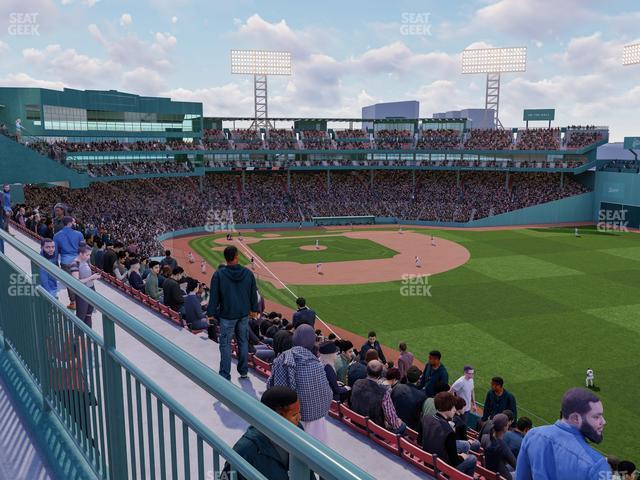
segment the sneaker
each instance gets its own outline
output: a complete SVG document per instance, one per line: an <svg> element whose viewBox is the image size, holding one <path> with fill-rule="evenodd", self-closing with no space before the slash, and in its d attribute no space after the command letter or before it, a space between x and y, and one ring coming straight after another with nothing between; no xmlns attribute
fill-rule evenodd
<svg viewBox="0 0 640 480"><path fill-rule="evenodd" d="M242 379L247 379L249 378L248 375L249 374L241 374L239 378Z"/></svg>
<svg viewBox="0 0 640 480"><path fill-rule="evenodd" d="M71 302L67 307L69 309L76 309L76 304L75 302Z"/></svg>

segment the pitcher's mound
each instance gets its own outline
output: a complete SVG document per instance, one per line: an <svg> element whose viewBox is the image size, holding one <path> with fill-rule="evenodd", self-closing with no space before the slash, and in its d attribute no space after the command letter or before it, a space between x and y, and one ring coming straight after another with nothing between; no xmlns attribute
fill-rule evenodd
<svg viewBox="0 0 640 480"><path fill-rule="evenodd" d="M309 251L318 250L325 250L329 247L321 245L320 244L317 248L315 245L305 245L298 247L302 250L311 250Z"/></svg>

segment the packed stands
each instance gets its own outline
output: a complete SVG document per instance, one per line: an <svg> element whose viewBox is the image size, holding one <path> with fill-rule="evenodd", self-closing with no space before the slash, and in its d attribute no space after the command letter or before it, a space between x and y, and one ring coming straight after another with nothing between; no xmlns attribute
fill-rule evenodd
<svg viewBox="0 0 640 480"><path fill-rule="evenodd" d="M387 129L377 130L375 137L375 148L382 150L399 150L412 149L414 146L414 133L408 130Z"/></svg>
<svg viewBox="0 0 640 480"><path fill-rule="evenodd" d="M297 140L294 131L289 129L269 129L266 134L266 140L267 148L271 150L291 150L297 148Z"/></svg>
<svg viewBox="0 0 640 480"><path fill-rule="evenodd" d="M539 128L537 129L527 129L518 131L517 140L515 149L522 150L558 150L560 147L560 128Z"/></svg>
<svg viewBox="0 0 640 480"><path fill-rule="evenodd" d="M114 162L106 163L70 164L74 169L81 172L85 172L92 178L100 177L121 176L140 174L184 173L193 171L192 165L188 162L180 162L169 160L167 161L135 162Z"/></svg>
<svg viewBox="0 0 640 480"><path fill-rule="evenodd" d="M594 127L586 127L582 128L572 129L567 132L566 145L566 149L580 149L595 144L603 139L603 134L599 131L595 130Z"/></svg>
<svg viewBox="0 0 640 480"><path fill-rule="evenodd" d="M461 133L459 130L451 129L443 129L439 130L425 129L421 131L417 142L416 149L420 150L439 149L461 149Z"/></svg>
<svg viewBox="0 0 640 480"><path fill-rule="evenodd" d="M471 130L470 134L464 145L465 149L488 150L506 150L511 148L513 142L512 135L510 131L495 129L476 129Z"/></svg>

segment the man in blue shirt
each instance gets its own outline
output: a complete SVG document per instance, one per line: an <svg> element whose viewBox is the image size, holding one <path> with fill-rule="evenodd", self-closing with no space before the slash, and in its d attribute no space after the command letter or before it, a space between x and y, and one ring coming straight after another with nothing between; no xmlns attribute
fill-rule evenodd
<svg viewBox="0 0 640 480"><path fill-rule="evenodd" d="M81 244L84 244L84 238L81 232L74 230L75 220L73 217L66 216L62 220L65 227L54 235L54 241L60 265L65 272L70 273L70 269L71 265L75 260L78 255ZM76 309L75 295L70 288L68 292L70 303L68 306L69 309Z"/></svg>
<svg viewBox="0 0 640 480"><path fill-rule="evenodd" d="M587 440L599 444L603 438L603 430L606 422L603 416L603 406L599 398L591 391L581 388L574 388L567 391L562 399L561 418L555 424L534 428L524 437L518 458L516 469L516 480L606 480L612 478L612 471L605 457L587 444Z"/></svg>
<svg viewBox="0 0 640 480"><path fill-rule="evenodd" d="M9 224L8 220L10 219L12 214L11 204L10 185L6 183L3 187L2 210L2 214L4 222L3 227L9 233Z"/></svg>
<svg viewBox="0 0 640 480"><path fill-rule="evenodd" d="M50 294L57 299L57 279L51 275L44 269L40 267L39 276L40 285ZM55 243L52 239L47 238L42 241L42 246L41 255L55 265L56 265Z"/></svg>

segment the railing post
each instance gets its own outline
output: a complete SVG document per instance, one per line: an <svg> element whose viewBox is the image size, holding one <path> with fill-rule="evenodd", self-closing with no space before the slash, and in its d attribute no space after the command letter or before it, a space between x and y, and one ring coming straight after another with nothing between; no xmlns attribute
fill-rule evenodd
<svg viewBox="0 0 640 480"><path fill-rule="evenodd" d="M128 458L126 446L126 442L122 380L122 368L109 354L110 350L115 350L116 344L114 321L103 313L103 334L105 347L103 371L106 424L108 455L107 469L109 473L109 478L116 480L128 478Z"/></svg>
<svg viewBox="0 0 640 480"><path fill-rule="evenodd" d="M47 322L48 309L45 302L38 294L37 287L39 284L39 268L32 260L31 265L31 291L34 295L31 307L33 322L33 331L35 334L35 344L39 375L40 385L41 383L42 402L41 409L45 412L50 412L50 407L47 398L50 392L49 373L47 351L45 343L45 339L48 331L48 320Z"/></svg>
<svg viewBox="0 0 640 480"><path fill-rule="evenodd" d="M290 454L289 465L289 480L310 480L310 470L307 464L297 457Z"/></svg>

